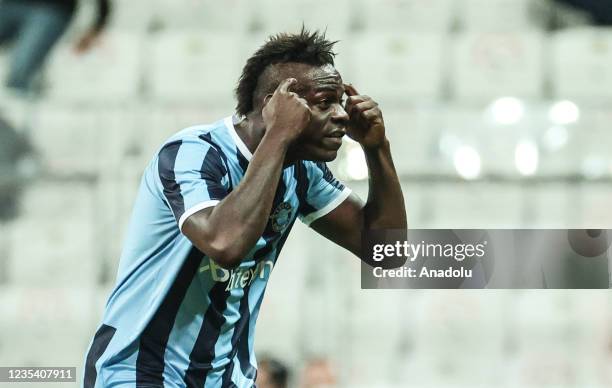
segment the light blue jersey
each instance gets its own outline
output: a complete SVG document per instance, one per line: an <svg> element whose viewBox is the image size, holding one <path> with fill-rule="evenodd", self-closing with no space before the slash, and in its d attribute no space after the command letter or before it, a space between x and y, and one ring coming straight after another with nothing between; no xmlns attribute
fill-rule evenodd
<svg viewBox="0 0 612 388"><path fill-rule="evenodd" d="M256 320L267 283L281 249L297 216L307 224L330 212L348 197L350 191L334 178L324 163L302 161L284 169L274 200L269 221L263 234L239 266L232 270L225 270L191 244L180 230L186 219L199 210L217 205L242 181L252 155L234 130L232 118L228 117L213 124L188 128L174 135L164 144L145 170L137 196L119 266L116 284L107 302L102 323L90 345L85 364L84 388L103 387L253 387L256 374L256 363L253 346Z"/></svg>

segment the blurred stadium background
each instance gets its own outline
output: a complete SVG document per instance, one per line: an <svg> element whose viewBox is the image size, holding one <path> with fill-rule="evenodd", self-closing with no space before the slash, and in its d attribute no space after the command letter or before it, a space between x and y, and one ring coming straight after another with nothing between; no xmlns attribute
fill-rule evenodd
<svg viewBox="0 0 612 388"><path fill-rule="evenodd" d="M166 137L185 126L213 121L234 112L233 89L245 60L270 33L298 30L303 20L308 28L327 28L329 38L339 39L337 69L360 90L380 101L406 197L411 228L609 228L612 220L612 29L605 27L605 17L549 0L336 0L332 1L228 0L115 0L110 25L98 47L86 55L75 56L69 44L82 26L91 22L93 4L83 1L73 26L44 68L42 97L23 99L1 90L0 111L10 121L26 131L38 154L38 162L20 165L29 174L15 209L18 217L0 223L0 366L78 366L80 371L86 347L100 318L115 275L124 232L143 167ZM297 223L271 279L259 320L256 348L285 362L293 372L292 386L299 386L300 372L311 359L325 359L333 375L327 387L612 387L612 297L608 291L361 291L359 262ZM367 190L366 174L359 148L347 141L332 169L365 198ZM7 50L0 55L0 77L6 70Z"/></svg>

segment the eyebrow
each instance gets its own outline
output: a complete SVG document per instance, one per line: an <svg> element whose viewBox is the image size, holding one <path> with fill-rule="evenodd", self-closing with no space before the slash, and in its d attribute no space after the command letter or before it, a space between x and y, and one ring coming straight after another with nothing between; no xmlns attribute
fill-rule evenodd
<svg viewBox="0 0 612 388"><path fill-rule="evenodd" d="M341 89L344 94L344 88L342 85L334 84L336 85L328 84L322 84L324 85L320 85L315 88L315 92L326 91L331 91L336 92Z"/></svg>

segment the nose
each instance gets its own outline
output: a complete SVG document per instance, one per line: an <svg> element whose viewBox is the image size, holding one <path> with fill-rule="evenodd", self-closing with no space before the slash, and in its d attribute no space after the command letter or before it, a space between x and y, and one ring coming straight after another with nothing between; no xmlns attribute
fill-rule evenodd
<svg viewBox="0 0 612 388"><path fill-rule="evenodd" d="M332 120L336 122L340 122L344 124L348 122L349 118L348 114L345 110L342 104L336 104L335 107L336 107L334 112L332 116Z"/></svg>

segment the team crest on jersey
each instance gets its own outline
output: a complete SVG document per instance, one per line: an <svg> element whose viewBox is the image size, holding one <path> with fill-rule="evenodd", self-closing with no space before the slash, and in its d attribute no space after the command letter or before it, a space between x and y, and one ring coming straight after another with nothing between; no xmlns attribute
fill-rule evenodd
<svg viewBox="0 0 612 388"><path fill-rule="evenodd" d="M292 213L293 207L289 202L283 202L278 205L270 217L272 225L272 229L276 232L280 232L287 227L291 220Z"/></svg>

